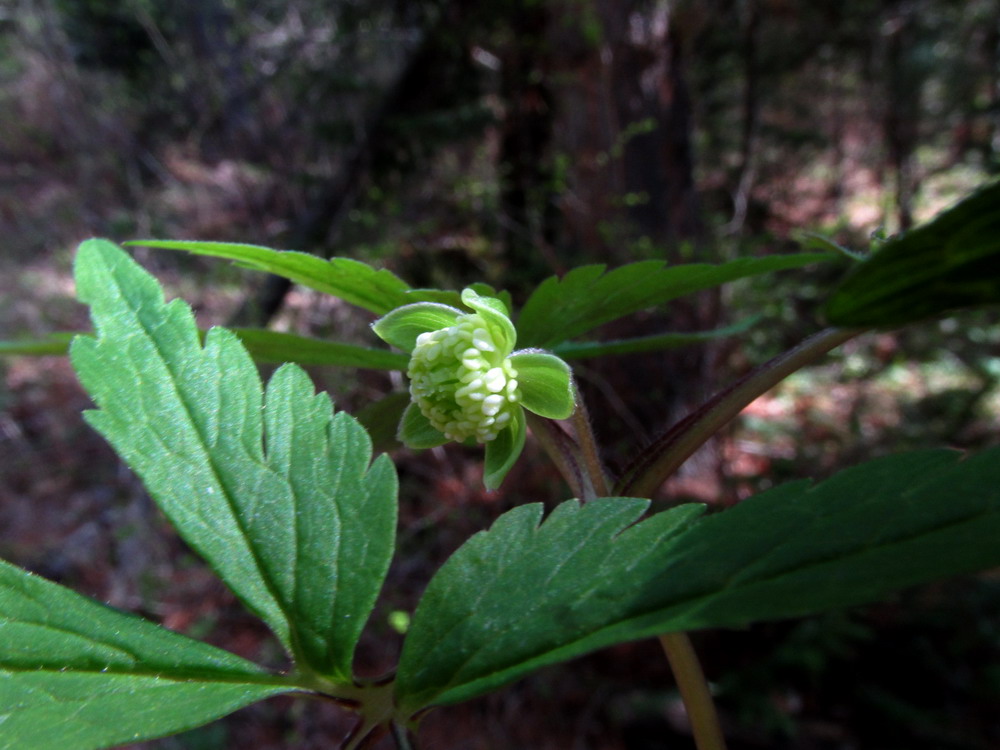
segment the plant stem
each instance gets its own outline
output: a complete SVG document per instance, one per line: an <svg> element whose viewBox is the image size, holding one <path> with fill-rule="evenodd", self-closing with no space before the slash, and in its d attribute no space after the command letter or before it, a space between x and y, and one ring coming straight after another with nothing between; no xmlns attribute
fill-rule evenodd
<svg viewBox="0 0 1000 750"><path fill-rule="evenodd" d="M686 633L669 633L658 637L665 652L676 680L687 712L696 746L700 750L726 750L726 745L712 697L701 666L690 639Z"/></svg>
<svg viewBox="0 0 1000 750"><path fill-rule="evenodd" d="M586 406L579 391L574 384L576 407L571 418L574 426L581 455L590 492L593 496L580 499L590 499L609 496L609 485L601 462L597 445Z"/></svg>
<svg viewBox="0 0 1000 750"><path fill-rule="evenodd" d="M666 653L688 713L697 750L725 750L725 744L712 698L702 670L689 638L686 633L672 633L659 637ZM576 391L576 409L572 418L577 435L577 443L572 443L575 449L570 462L576 471L585 470L585 483L597 497L608 497L608 484L599 459L597 445L581 394ZM563 463L556 459L557 466L571 485L580 481L579 477L567 475ZM553 428L559 430L556 424L548 420L538 420L546 422Z"/></svg>
<svg viewBox="0 0 1000 750"><path fill-rule="evenodd" d="M584 471L580 448L566 432L554 421L526 412L529 424L535 437L549 456L569 486L571 491L577 498L586 499L587 492L586 488L589 483Z"/></svg>
<svg viewBox="0 0 1000 750"><path fill-rule="evenodd" d="M418 750L415 738L405 727L397 723L393 723L392 728L392 736L396 743L398 750Z"/></svg>
<svg viewBox="0 0 1000 750"><path fill-rule="evenodd" d="M808 338L796 347L770 360L715 396L672 427L653 444L623 475L614 491L618 494L639 497L651 497L662 483L691 455L729 421L739 414L749 403L794 372L809 364L835 347L862 333L864 329L844 329L828 328Z"/></svg>

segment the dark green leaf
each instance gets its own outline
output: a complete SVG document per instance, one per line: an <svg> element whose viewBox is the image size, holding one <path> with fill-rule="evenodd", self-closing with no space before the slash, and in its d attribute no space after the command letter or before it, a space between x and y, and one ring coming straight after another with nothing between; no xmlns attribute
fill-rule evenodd
<svg viewBox="0 0 1000 750"><path fill-rule="evenodd" d="M81 381L101 409L86 416L144 481L148 490L190 545L205 558L248 607L264 619L299 662L335 679L349 680L354 645L375 600L391 556L395 527L396 478L391 463L384 456L372 463L369 437L351 416L334 412L327 394L316 394L303 370L288 364L274 373L264 397L256 367L233 333L212 328L202 347L190 308L178 299L165 305L158 283L112 243L93 239L81 245L75 266L80 299L89 304L99 338L78 337L70 354Z"/></svg>
<svg viewBox="0 0 1000 750"><path fill-rule="evenodd" d="M278 363L293 362L304 365L325 365L387 370L401 370L406 369L408 359L406 355L384 350L328 341L260 328L232 329L256 362L263 363ZM12 341L0 341L0 355L63 355L68 352L71 339L79 333L58 332L36 340ZM204 339L205 331L199 334Z"/></svg>
<svg viewBox="0 0 1000 750"><path fill-rule="evenodd" d="M860 261L866 258L865 254L840 245L825 236L811 232L801 232L793 237L805 248L818 251L838 253L853 261Z"/></svg>
<svg viewBox="0 0 1000 750"><path fill-rule="evenodd" d="M827 302L825 312L830 324L843 327L896 327L961 308L1000 303L1000 181L981 189L927 223L902 235L886 240L874 254L853 268Z"/></svg>
<svg viewBox="0 0 1000 750"><path fill-rule="evenodd" d="M411 402L410 394L406 391L395 391L379 399L370 402L355 413L355 417L368 433L372 441L374 452L387 452L400 448L402 445L398 438L400 423L404 412Z"/></svg>
<svg viewBox="0 0 1000 750"><path fill-rule="evenodd" d="M326 365L385 370L405 370L409 359L406 355L382 349L375 349L263 329L251 328L239 328L233 330L255 361L262 363L279 363L292 362L304 365Z"/></svg>
<svg viewBox="0 0 1000 750"><path fill-rule="evenodd" d="M0 561L0 747L4 750L85 750L135 742L187 730L210 721L263 698L297 689L290 679L268 673L253 664L224 651L171 632L142 619L112 609Z"/></svg>
<svg viewBox="0 0 1000 750"><path fill-rule="evenodd" d="M705 331L657 334L620 340L566 342L554 347L554 351L559 357L570 360L667 350L701 343L712 340L736 335L748 330L760 320L760 316L752 316L729 326Z"/></svg>
<svg viewBox="0 0 1000 750"><path fill-rule="evenodd" d="M408 710L472 698L545 665L616 643L673 631L743 625L757 620L793 617L873 601L894 590L944 576L970 572L1000 564L1000 448L963 460L950 451L930 451L881 459L848 470L821 484L793 483L762 493L727 511L694 522L699 508L685 505L631 526L647 505L645 500L607 498L580 506L573 500L560 506L540 526L541 506L523 506L502 516L491 529L470 539L433 578L412 620L397 676L400 702Z"/></svg>
<svg viewBox="0 0 1000 750"><path fill-rule="evenodd" d="M834 255L820 254L779 255L756 258L740 258L720 265L692 264L669 266L663 261L643 261L607 271L605 265L592 265L574 269L561 278L551 277L543 282L528 299L517 321L518 346L550 348L581 335L603 324L652 306L663 304L676 298L741 278L793 268L831 259Z"/></svg>
<svg viewBox="0 0 1000 750"><path fill-rule="evenodd" d="M431 425L430 421L422 413L415 403L410 402L404 409L399 426L398 438L407 446L414 449L425 449L439 446L449 442L448 438L442 433Z"/></svg>
<svg viewBox="0 0 1000 750"><path fill-rule="evenodd" d="M0 341L0 356L7 355L28 355L32 356L55 355L65 355L68 350L70 342L77 333L65 332L56 332L37 339L4 341Z"/></svg>
<svg viewBox="0 0 1000 750"><path fill-rule="evenodd" d="M244 267L277 275L308 287L331 295L380 315L400 306L427 298L442 302L457 301L457 295L430 290L426 295L419 290L411 290L407 284L389 271L384 269L378 270L362 262L347 258L324 259L317 256L295 251L280 251L255 245L217 242L142 240L125 244L162 249L175 250L232 260Z"/></svg>

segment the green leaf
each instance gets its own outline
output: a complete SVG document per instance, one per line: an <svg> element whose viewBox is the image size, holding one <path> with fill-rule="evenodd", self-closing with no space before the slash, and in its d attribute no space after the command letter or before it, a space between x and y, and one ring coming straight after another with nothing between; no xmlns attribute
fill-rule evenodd
<svg viewBox="0 0 1000 750"><path fill-rule="evenodd" d="M571 360L665 350L702 343L706 341L733 336L746 331L761 320L761 316L752 316L734 324L720 328L704 331L657 334L621 340L566 342L555 347L554 352L561 358Z"/></svg>
<svg viewBox="0 0 1000 750"><path fill-rule="evenodd" d="M431 425L430 421L426 418L415 403L410 402L403 412L402 420L399 425L399 439L408 447L415 449L425 449L439 446L449 442L448 438L442 433Z"/></svg>
<svg viewBox="0 0 1000 750"><path fill-rule="evenodd" d="M462 302L481 316L488 328L492 339L499 350L506 353L513 350L516 340L516 333L509 316L509 311L501 300L491 297L481 296L473 288L466 288L462 293Z"/></svg>
<svg viewBox="0 0 1000 750"><path fill-rule="evenodd" d="M550 348L581 335L601 325L646 308L662 304L679 297L741 278L793 268L831 259L834 255L819 254L777 255L758 258L740 258L720 265L694 264L667 266L665 262L654 260L638 262L607 271L605 265L590 265L574 269L561 278L551 277L543 282L528 299L517 321L518 341L520 346Z"/></svg>
<svg viewBox="0 0 1000 750"><path fill-rule="evenodd" d="M512 412L510 426L500 431L495 439L485 444L484 467L484 486L489 490L497 489L501 484L523 450L526 438L526 424L523 409L518 408Z"/></svg>
<svg viewBox="0 0 1000 750"><path fill-rule="evenodd" d="M895 327L946 313L954 309L1000 303L1000 182L995 182L981 189L927 223L904 234L886 240L872 256L854 266L827 302L825 312L830 324L843 327Z"/></svg>
<svg viewBox="0 0 1000 750"><path fill-rule="evenodd" d="M831 252L839 254L853 261L862 261L867 257L865 253L859 252L843 246L824 236L813 232L803 231L804 232L793 233L793 238L804 247L811 250Z"/></svg>
<svg viewBox="0 0 1000 750"><path fill-rule="evenodd" d="M36 339L0 341L0 356L7 355L24 355L33 356L56 355L64 355L68 350L70 342L75 334L71 332L54 332Z"/></svg>
<svg viewBox="0 0 1000 750"><path fill-rule="evenodd" d="M374 268L362 262L347 258L335 258L327 260L311 254L294 251L280 251L256 245L218 242L142 240L125 243L129 245L181 251L232 260L244 267L277 275L316 290L323 292L380 315L402 305L417 301L421 298L420 293L410 294L411 290L407 284L388 270Z"/></svg>
<svg viewBox="0 0 1000 750"><path fill-rule="evenodd" d="M635 579L622 575L649 554L653 554L701 508L690 506L659 515L615 539L622 529L635 521L648 506L648 501L631 498L600 499L581 506L574 500L558 506L541 526L542 505L522 505L500 517L488 532L480 532L467 541L435 575L415 611L404 645L397 675L398 701L405 711L416 711L425 706L455 702L488 692L541 666L584 653L574 644L618 618L636 593Z"/></svg>
<svg viewBox="0 0 1000 750"><path fill-rule="evenodd" d="M392 553L395 524L396 476L385 456L372 463L369 437L351 416L334 412L327 394L316 394L303 370L288 364L274 373L264 397L256 367L233 333L212 328L202 348L189 306L177 299L166 305L157 282L111 242L93 240L81 244L76 263L77 290L82 301L89 304L99 338L78 337L70 352L80 380L101 409L85 415L137 474L186 541L203 556L249 608L264 619L300 664L337 680L349 680L353 649L380 587Z"/></svg>
<svg viewBox="0 0 1000 750"><path fill-rule="evenodd" d="M566 419L573 413L575 403L569 366L557 356L544 352L532 350L526 350L513 353L511 362L516 371L522 406L536 414L551 419Z"/></svg>
<svg viewBox="0 0 1000 750"><path fill-rule="evenodd" d="M4 750L86 750L145 740L191 729L259 700L297 688L288 678L274 675L234 655L167 630L145 620L113 609L0 561L0 747Z"/></svg>
<svg viewBox="0 0 1000 750"><path fill-rule="evenodd" d="M328 341L260 328L238 328L233 330L256 362L263 363L280 363L293 362L304 365L326 365L385 370L406 370L407 357L398 353L336 342ZM65 355L68 351L72 338L85 332L57 332L35 340L13 341L0 341L0 355ZM200 331L200 335L203 340L206 332Z"/></svg>
<svg viewBox="0 0 1000 750"><path fill-rule="evenodd" d="M233 331L254 360L259 363L283 363L292 362L303 365L321 365L351 367L381 370L406 370L408 358L404 355L382 349L376 349L257 328L238 328Z"/></svg>
<svg viewBox="0 0 1000 750"><path fill-rule="evenodd" d="M762 493L729 510L695 521L698 506L681 506L631 526L647 506L644 500L612 498L579 505L574 500L559 506L540 526L541 505L523 506L502 516L489 531L475 535L448 560L431 582L413 617L398 671L398 699L407 711L472 698L543 666L616 643L668 632L743 625L758 620L794 617L877 600L894 590L938 578L1000 565L1000 448L963 460L951 451L929 451L884 458L849 469L822 483L796 482Z"/></svg>
<svg viewBox="0 0 1000 750"><path fill-rule="evenodd" d="M438 330L452 326L463 313L459 310L450 306L426 302L422 302L404 306L396 309L375 321L372 325L374 332L384 341L408 353L415 348L417 339L421 334Z"/></svg>
<svg viewBox="0 0 1000 750"><path fill-rule="evenodd" d="M410 394L406 391L394 391L381 398L371 401L355 413L355 417L368 433L372 441L374 452L388 452L399 448L403 446L398 437L400 423L405 410L411 402Z"/></svg>

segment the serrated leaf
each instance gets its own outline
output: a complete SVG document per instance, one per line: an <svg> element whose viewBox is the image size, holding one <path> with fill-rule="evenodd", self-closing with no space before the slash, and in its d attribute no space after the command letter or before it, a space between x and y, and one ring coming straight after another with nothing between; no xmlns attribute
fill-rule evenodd
<svg viewBox="0 0 1000 750"><path fill-rule="evenodd" d="M901 235L887 239L872 256L854 266L826 303L825 314L830 323L842 327L896 327L965 307L1000 303L1000 181L979 190L925 224Z"/></svg>
<svg viewBox="0 0 1000 750"><path fill-rule="evenodd" d="M649 307L662 304L679 297L745 277L800 267L836 257L825 253L792 255L777 255L758 258L740 258L719 265L705 264L688 264L669 266L663 261L654 260L637 262L608 271L604 265L591 265L574 269L561 278L549 277L531 295L517 320L518 346L550 348L581 335L601 325Z"/></svg>
<svg viewBox="0 0 1000 750"><path fill-rule="evenodd" d="M327 260L311 254L294 251L281 251L255 245L235 243L157 240L143 240L126 243L128 245L180 251L232 260L244 267L277 275L316 290L326 293L379 315L405 304L427 300L450 303L457 302L459 296L452 292L412 290L405 282L388 270L375 268L354 259L340 257Z"/></svg>
<svg viewBox="0 0 1000 750"><path fill-rule="evenodd" d="M0 750L88 750L159 737L197 727L263 698L297 689L291 680L272 674L232 654L169 631L143 619L114 610L57 585L0 561Z"/></svg>
<svg viewBox="0 0 1000 750"><path fill-rule="evenodd" d="M702 509L692 505L659 515L618 537L623 528L636 521L649 505L645 499L615 498L594 501L581 507L575 500L560 504L541 525L542 505L522 505L500 517L489 531L474 535L452 556L432 579L411 621L397 673L398 701L405 711L415 711L427 705L455 702L487 692L542 666L584 653L574 645L622 615L622 599L630 598L633 587L622 575L642 559L638 552L653 553Z"/></svg>
<svg viewBox="0 0 1000 750"><path fill-rule="evenodd" d="M874 601L894 590L937 578L1000 565L1000 448L962 461L951 451L928 451L880 459L845 471L820 484L796 482L764 492L727 511L694 522L697 507L683 506L630 526L645 507L645 501L611 498L579 506L574 500L559 506L540 526L541 506L523 506L502 516L489 531L477 534L453 555L432 580L412 620L398 671L399 703L408 710L472 698L543 666L613 644L667 632L743 625L758 620L794 617Z"/></svg>
<svg viewBox="0 0 1000 750"><path fill-rule="evenodd" d="M352 652L383 580L392 553L396 510L396 477L391 463L383 456L372 463L369 437L351 416L334 412L327 394L316 394L306 374L294 364L278 368L263 394L258 371L234 334L221 328L210 330L202 347L189 306L177 299L165 305L158 283L117 247L99 239L82 244L76 260L77 295L90 306L98 338L76 338L70 353L79 378L100 408L86 415L136 473L187 542L202 555L248 607L263 618L301 665L338 680L349 680Z"/></svg>

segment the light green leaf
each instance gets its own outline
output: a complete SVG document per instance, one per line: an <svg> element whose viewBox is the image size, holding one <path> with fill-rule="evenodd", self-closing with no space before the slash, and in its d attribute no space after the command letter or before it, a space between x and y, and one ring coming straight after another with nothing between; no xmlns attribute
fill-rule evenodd
<svg viewBox="0 0 1000 750"><path fill-rule="evenodd" d="M453 326L458 318L463 314L461 310L445 305L423 302L404 306L393 310L373 323L372 327L377 336L386 342L408 353L412 352L416 345L416 339L422 334Z"/></svg>
<svg viewBox="0 0 1000 750"><path fill-rule="evenodd" d="M516 351L510 358L517 375L522 406L536 414L551 419L566 419L573 413L575 403L569 366L557 356L544 352L532 350Z"/></svg>
<svg viewBox="0 0 1000 750"><path fill-rule="evenodd" d="M349 680L353 649L380 587L392 553L396 510L396 478L391 463L384 456L372 463L369 437L351 416L334 412L327 394L316 394L303 370L288 364L274 373L264 397L256 367L233 333L219 328L209 331L203 348L189 307L178 299L165 305L158 283L112 243L95 239L81 244L76 263L77 290L81 300L90 305L98 338L78 337L70 352L78 376L100 408L86 415L136 473L187 542L201 554L250 609L263 618L301 665L337 680Z"/></svg>
<svg viewBox="0 0 1000 750"><path fill-rule="evenodd" d="M462 302L481 316L486 323L492 339L500 351L509 352L513 350L516 340L516 333L505 304L497 298L481 296L473 288L466 288L462 293Z"/></svg>
<svg viewBox="0 0 1000 750"><path fill-rule="evenodd" d="M605 265L591 265L574 269L561 278L549 277L531 295L516 322L519 346L550 348L579 336L603 324L652 306L660 305L679 297L741 278L799 267L832 259L832 254L775 255L756 258L741 258L718 265L702 264L687 264L671 266L656 260L637 262L607 272Z"/></svg>
<svg viewBox="0 0 1000 750"><path fill-rule="evenodd" d="M484 467L484 486L490 491L498 488L522 452L526 438L526 424L523 409L518 408L511 412L511 419L510 426L500 431L495 439L485 444Z"/></svg>
<svg viewBox="0 0 1000 750"><path fill-rule="evenodd" d="M946 313L959 308L1000 303L1000 182L993 182L939 215L928 223L886 241L867 259L854 266L827 302L825 312L830 324L842 327L895 327Z"/></svg>
<svg viewBox="0 0 1000 750"><path fill-rule="evenodd" d="M681 506L631 526L646 507L646 500L611 498L579 506L574 500L559 506L540 526L541 506L522 506L502 516L489 531L477 534L449 559L431 582L413 617L398 671L399 702L407 711L472 698L543 666L616 643L668 632L743 625L758 620L794 617L874 601L897 589L942 577L1000 566L1000 448L963 460L951 451L929 451L884 458L849 469L822 483L796 482L762 493L729 510L695 521L698 506Z"/></svg>
<svg viewBox="0 0 1000 750"><path fill-rule="evenodd" d="M420 300L419 293L413 295L408 285L388 270L378 270L362 262L347 258L335 258L327 260L311 254L294 251L281 251L255 245L234 243L160 240L142 240L125 243L129 245L180 251L232 260L244 267L277 275L316 290L323 292L380 315L400 306Z"/></svg>
<svg viewBox="0 0 1000 750"><path fill-rule="evenodd" d="M0 561L0 750L88 750L154 738L194 728L259 700L297 688L289 678L271 674L237 656L172 632L140 618L120 612Z"/></svg>

